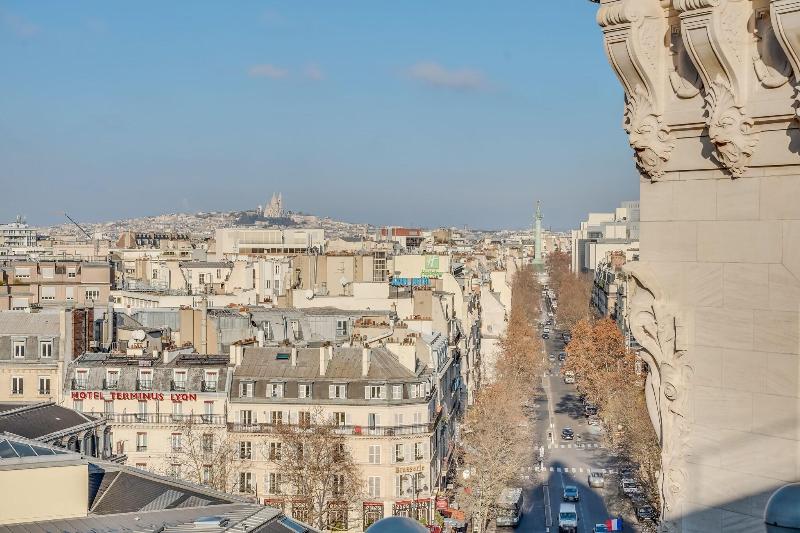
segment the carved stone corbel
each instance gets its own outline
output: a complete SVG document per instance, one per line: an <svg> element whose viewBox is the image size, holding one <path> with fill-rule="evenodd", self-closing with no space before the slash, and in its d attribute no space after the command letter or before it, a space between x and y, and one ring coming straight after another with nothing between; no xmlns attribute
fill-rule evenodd
<svg viewBox="0 0 800 533"><path fill-rule="evenodd" d="M746 110L749 71L752 67L752 48L755 44L748 30L748 22L753 12L751 2L747 0L674 0L674 8L680 12L681 28L686 48L705 86L708 111L707 124L710 138L716 147L716 159L735 177L741 176L746 170L758 141L752 130L754 123Z"/></svg>
<svg viewBox="0 0 800 533"><path fill-rule="evenodd" d="M800 0L772 0L770 7L770 12L776 37L787 56L794 72L794 80L797 100L796 115L800 120Z"/></svg>
<svg viewBox="0 0 800 533"><path fill-rule="evenodd" d="M665 74L666 70L666 51L664 40L668 29L665 14L660 0L621 0L616 3L602 6L597 13L597 21L603 30L605 47L608 58L625 90L625 116L623 124L634 152L637 166L641 172L654 181L663 176L665 166L674 147L674 141L669 129L663 120Z"/></svg>
<svg viewBox="0 0 800 533"><path fill-rule="evenodd" d="M652 271L645 263L633 262L625 265L624 270L628 277L628 322L631 333L643 348L641 354L650 367L646 382L646 392L651 419L661 445L661 470L659 478L661 498L661 532L681 531L680 522L684 514L682 507L685 496L685 485L688 475L685 458L689 451L689 405L690 382L693 376L693 369L686 354L688 347L688 335L685 322L667 297Z"/></svg>

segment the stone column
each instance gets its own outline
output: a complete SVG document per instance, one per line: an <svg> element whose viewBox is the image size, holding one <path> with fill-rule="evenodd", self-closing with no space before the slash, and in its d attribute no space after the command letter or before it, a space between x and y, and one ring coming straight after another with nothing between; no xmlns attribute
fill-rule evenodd
<svg viewBox="0 0 800 533"><path fill-rule="evenodd" d="M700 532L764 532L763 514L768 496L780 486L800 479L799 311L800 307L800 134L798 116L800 93L800 0L599 0L598 21L609 60L625 91L624 123L641 177L641 262L631 265L630 326L653 370L646 381L651 416L662 443L661 488L665 531Z"/></svg>

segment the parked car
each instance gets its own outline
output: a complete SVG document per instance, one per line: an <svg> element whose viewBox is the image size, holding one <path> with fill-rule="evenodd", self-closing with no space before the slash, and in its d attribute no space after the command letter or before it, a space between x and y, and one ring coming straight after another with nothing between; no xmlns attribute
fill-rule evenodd
<svg viewBox="0 0 800 533"><path fill-rule="evenodd" d="M577 486L572 485L568 485L564 487L563 494L563 498L562 496L563 501L574 502L578 502L580 498L579 493Z"/></svg>
<svg viewBox="0 0 800 533"><path fill-rule="evenodd" d="M601 421L599 417L595 416L590 416L587 421L588 425L593 426L601 426Z"/></svg>
<svg viewBox="0 0 800 533"><path fill-rule="evenodd" d="M603 473L599 472L591 472L588 476L588 486L595 488L599 488L604 487L605 483L605 478Z"/></svg>
<svg viewBox="0 0 800 533"><path fill-rule="evenodd" d="M574 371L568 371L564 372L564 383L567 384L574 384L575 382L575 375Z"/></svg>
<svg viewBox="0 0 800 533"><path fill-rule="evenodd" d="M636 517L639 522L648 521L654 521L657 515L654 507L648 503L643 504L639 505L635 508Z"/></svg>
<svg viewBox="0 0 800 533"><path fill-rule="evenodd" d="M598 411L598 407L590 403L587 403L584 408L584 413L586 417L589 417L597 415Z"/></svg>
<svg viewBox="0 0 800 533"><path fill-rule="evenodd" d="M571 340L571 334L567 332L563 333L562 334L562 339L565 343L569 343Z"/></svg>
<svg viewBox="0 0 800 533"><path fill-rule="evenodd" d="M548 333L542 333L541 338L544 339L548 339L550 338Z"/></svg>
<svg viewBox="0 0 800 533"><path fill-rule="evenodd" d="M548 360L551 362L555 362L556 358L556 355L551 353L551 354L548 355Z"/></svg>
<svg viewBox="0 0 800 533"><path fill-rule="evenodd" d="M558 360L564 362L567 356L566 352L562 351L558 353Z"/></svg>
<svg viewBox="0 0 800 533"><path fill-rule="evenodd" d="M570 427L564 427L561 432L561 436L562 440L573 440L574 438L574 432L572 428Z"/></svg>
<svg viewBox="0 0 800 533"><path fill-rule="evenodd" d="M620 486L624 494L631 496L641 493L641 488L638 483L634 479L628 478L622 478L620 482Z"/></svg>

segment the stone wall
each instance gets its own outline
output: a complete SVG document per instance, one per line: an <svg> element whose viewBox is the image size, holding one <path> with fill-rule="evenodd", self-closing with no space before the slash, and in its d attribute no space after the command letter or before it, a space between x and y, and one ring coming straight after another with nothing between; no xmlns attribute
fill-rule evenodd
<svg viewBox="0 0 800 533"><path fill-rule="evenodd" d="M767 499L776 488L800 478L800 201L800 133L797 114L800 98L800 0L601 0L598 17L609 59L625 90L625 125L641 176L641 262L628 268L635 281L631 304L631 327L654 369L647 382L652 419L662 438L664 530L691 532L763 532L763 514Z"/></svg>

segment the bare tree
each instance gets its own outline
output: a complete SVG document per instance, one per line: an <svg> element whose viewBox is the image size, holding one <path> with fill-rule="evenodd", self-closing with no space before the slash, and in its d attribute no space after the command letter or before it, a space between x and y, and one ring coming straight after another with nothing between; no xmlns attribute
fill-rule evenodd
<svg viewBox="0 0 800 533"><path fill-rule="evenodd" d="M275 438L280 442L280 451L276 453L275 448L265 447L269 450L268 460L274 464L287 485L286 489L294 502L303 502L308 514L301 519L319 528L333 530L348 529L347 510L352 503L360 500L363 494L363 483L360 471L346 445L346 439L333 418L317 408L305 424L276 426Z"/></svg>
<svg viewBox="0 0 800 533"><path fill-rule="evenodd" d="M558 298L558 306L556 312L558 323L564 327L570 330L581 320L591 316L591 310L590 306L592 282L590 278L584 274L575 275L571 273L567 273L562 279L560 283L560 288L557 294Z"/></svg>
<svg viewBox="0 0 800 533"><path fill-rule="evenodd" d="M530 431L520 403L520 394L505 382L499 382L488 386L478 393L476 400L467 413L462 432L462 465L467 473L466 479L461 478L462 489L457 497L461 508L471 517L476 531L485 532L494 515L494 505L504 488L520 482L520 474L531 458L525 451L527 447L520 445L530 440Z"/></svg>
<svg viewBox="0 0 800 533"><path fill-rule="evenodd" d="M239 472L250 463L240 458L239 443L223 429L190 421L184 423L172 438L171 449L168 459L169 463L164 468L166 474L171 475L177 474L180 478L224 492L236 492Z"/></svg>

